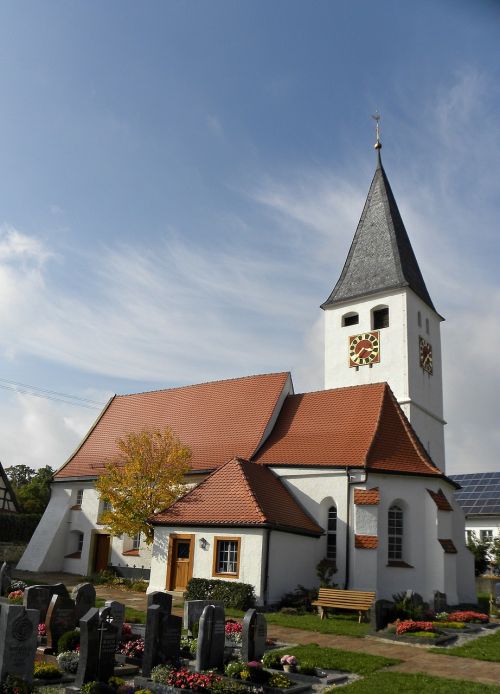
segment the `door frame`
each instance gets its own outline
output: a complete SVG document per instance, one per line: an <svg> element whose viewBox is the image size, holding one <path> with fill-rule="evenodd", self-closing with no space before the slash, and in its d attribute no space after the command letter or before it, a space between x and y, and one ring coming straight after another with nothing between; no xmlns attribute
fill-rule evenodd
<svg viewBox="0 0 500 694"><path fill-rule="evenodd" d="M90 561L91 573L93 573L97 570L95 567L97 556L97 550L99 539L98 541L99 536L106 536L109 538L108 557L107 555L106 570L109 565L112 547L112 536L108 533L104 533L95 532L93 535L93 539L92 546L90 554Z"/></svg>
<svg viewBox="0 0 500 694"><path fill-rule="evenodd" d="M174 549L177 540L190 540L190 552L188 564L188 581L192 577L194 560L195 540L195 534L175 533L170 533L168 541L167 569L165 590L170 591L175 590L175 586L171 588L171 584L173 573Z"/></svg>

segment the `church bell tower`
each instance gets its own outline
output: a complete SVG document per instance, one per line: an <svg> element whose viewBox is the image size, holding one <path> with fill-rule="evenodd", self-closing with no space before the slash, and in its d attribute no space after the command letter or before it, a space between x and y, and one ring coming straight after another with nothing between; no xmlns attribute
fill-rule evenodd
<svg viewBox="0 0 500 694"><path fill-rule="evenodd" d="M325 312L325 389L387 381L413 428L435 464L444 472L445 464L440 324L443 319L437 312L425 284L382 163L377 115L377 165L360 220L340 277L330 295L321 307ZM361 410L356 416L364 417Z"/></svg>

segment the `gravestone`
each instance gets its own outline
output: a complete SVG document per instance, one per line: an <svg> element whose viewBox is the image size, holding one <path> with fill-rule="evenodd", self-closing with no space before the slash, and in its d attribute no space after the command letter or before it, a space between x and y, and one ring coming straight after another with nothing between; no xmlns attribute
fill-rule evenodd
<svg viewBox="0 0 500 694"><path fill-rule="evenodd" d="M64 583L58 583L51 585L36 585L26 587L23 596L23 606L27 609L38 609L40 612L40 623L45 623L47 612L52 598L55 594L66 598L70 597Z"/></svg>
<svg viewBox="0 0 500 694"><path fill-rule="evenodd" d="M207 605L204 609L200 619L199 626L195 669L197 673L212 668L222 669L224 660L225 630L225 623L224 608L219 605Z"/></svg>
<svg viewBox="0 0 500 694"><path fill-rule="evenodd" d="M154 591L148 595L147 600L147 608L155 604L159 604L166 613L170 614L172 609L172 602L173 598L170 594L163 591Z"/></svg>
<svg viewBox="0 0 500 694"><path fill-rule="evenodd" d="M10 591L10 586L12 578L11 573L11 566L7 562L3 562L0 568L0 596L8 595Z"/></svg>
<svg viewBox="0 0 500 694"><path fill-rule="evenodd" d="M220 607L223 607L223 602L219 601L201 600L191 600L184 603L184 611L183 628L187 630L189 636L193 636L193 629L194 625L198 624L201 618L202 613L206 606L212 605Z"/></svg>
<svg viewBox="0 0 500 694"><path fill-rule="evenodd" d="M434 593L434 612L437 613L442 612L447 610L447 601L446 594L436 590Z"/></svg>
<svg viewBox="0 0 500 694"><path fill-rule="evenodd" d="M116 601L109 600L111 601L106 601L104 606L109 609L116 631L117 640L116 645L118 645L122 638L122 630L123 624L125 620L125 605Z"/></svg>
<svg viewBox="0 0 500 694"><path fill-rule="evenodd" d="M261 659L264 654L267 636L267 623L265 617L254 609L250 609L244 614L242 634L241 661L248 662Z"/></svg>
<svg viewBox="0 0 500 694"><path fill-rule="evenodd" d="M377 631L385 628L388 624L394 620L396 616L395 609L395 603L392 601L382 599L375 601L375 602L370 611L370 620L373 630Z"/></svg>
<svg viewBox="0 0 500 694"><path fill-rule="evenodd" d="M118 632L111 609L108 607L104 607L99 610L99 650L98 673L98 681L106 682L114 673L116 646L118 637Z"/></svg>
<svg viewBox="0 0 500 694"><path fill-rule="evenodd" d="M182 625L182 618L172 615L168 612L169 606L168 601L163 604L151 604L147 609L147 615L144 652L142 664L142 676L150 677L151 670L154 666L171 662L177 662L180 655L180 645Z"/></svg>
<svg viewBox="0 0 500 694"><path fill-rule="evenodd" d="M98 679L99 649L99 610L96 608L91 608L80 620L79 624L80 630L80 656L75 681L76 687L81 687L84 683Z"/></svg>
<svg viewBox="0 0 500 694"><path fill-rule="evenodd" d="M72 589L71 597L75 603L75 612L77 623L87 613L90 608L95 607L96 594L95 587L90 583L80 583Z"/></svg>
<svg viewBox="0 0 500 694"><path fill-rule="evenodd" d="M66 632L74 630L77 624L75 613L75 604L71 598L60 594L54 594L51 599L47 612L45 623L47 636L47 646L55 652L57 652L57 646L59 638Z"/></svg>
<svg viewBox="0 0 500 694"><path fill-rule="evenodd" d="M26 610L22 605L2 605L0 612L0 682L4 681L9 674L19 677L31 683L33 677L34 663L37 644L39 614L37 610Z"/></svg>

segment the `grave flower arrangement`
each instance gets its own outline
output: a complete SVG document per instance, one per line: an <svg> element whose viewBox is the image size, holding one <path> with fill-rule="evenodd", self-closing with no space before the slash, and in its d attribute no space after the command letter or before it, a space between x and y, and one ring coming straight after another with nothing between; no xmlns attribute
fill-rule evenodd
<svg viewBox="0 0 500 694"><path fill-rule="evenodd" d="M145 648L144 640L140 638L126 641L122 641L119 648L118 652L130 658L142 659L144 652L144 646Z"/></svg>
<svg viewBox="0 0 500 694"><path fill-rule="evenodd" d="M132 636L132 628L130 624L124 622L122 625L122 634L121 636L123 641L131 640Z"/></svg>
<svg viewBox="0 0 500 694"><path fill-rule="evenodd" d="M10 591L15 591L20 590L24 592L24 591L27 586L27 585L24 581L20 580L14 580L16 581L11 581L10 586Z"/></svg>
<svg viewBox="0 0 500 694"><path fill-rule="evenodd" d="M421 632L435 632L435 629L433 623L429 621L422 621L404 620L406 621L401 621L396 624L396 635L402 635L406 633Z"/></svg>
<svg viewBox="0 0 500 694"><path fill-rule="evenodd" d="M76 673L78 668L79 660L80 656L79 651L64 651L57 656L57 661L60 668L65 672L72 673Z"/></svg>
<svg viewBox="0 0 500 694"><path fill-rule="evenodd" d="M7 597L8 597L9 602L13 603L14 604L22 604L24 592L23 590L14 590L9 593Z"/></svg>
<svg viewBox="0 0 500 694"><path fill-rule="evenodd" d="M231 642L237 646L241 645L242 641L242 624L234 620L227 620L225 623L225 636L226 640Z"/></svg>
<svg viewBox="0 0 500 694"><path fill-rule="evenodd" d="M298 662L296 656L286 654L281 657L280 662L282 666L284 671L292 672L296 670Z"/></svg>
<svg viewBox="0 0 500 694"><path fill-rule="evenodd" d="M191 672L186 669L182 668L177 670L173 669L168 671L164 684L182 689L189 689L193 691L209 690L214 683L221 681L222 678L218 675L214 673L199 673Z"/></svg>
<svg viewBox="0 0 500 694"><path fill-rule="evenodd" d="M46 632L46 627L45 623L42 623L38 624L38 637L46 637L47 633Z"/></svg>
<svg viewBox="0 0 500 694"><path fill-rule="evenodd" d="M485 614L473 611L456 611L449 613L448 618L449 621L459 622L480 623L489 623L489 617Z"/></svg>

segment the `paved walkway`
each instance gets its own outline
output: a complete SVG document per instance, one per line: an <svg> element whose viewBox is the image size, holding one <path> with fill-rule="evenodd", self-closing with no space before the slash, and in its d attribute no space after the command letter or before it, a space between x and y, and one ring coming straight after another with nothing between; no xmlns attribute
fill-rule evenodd
<svg viewBox="0 0 500 694"><path fill-rule="evenodd" d="M486 684L500 685L500 663L488 662L431 653L425 648L400 644L371 637L359 638L314 632L282 627L270 624L268 628L268 636L283 642L293 644L302 644L315 643L321 646L335 648L342 650L396 658L404 661L389 670L408 673L419 673L453 679L461 679ZM146 610L147 596L142 593L121 590L117 588L97 585L96 590L97 596L106 600L114 599L138 610ZM82 582L83 577L66 574L47 574L35 574L37 580L48 583L64 582L69 589ZM26 572L14 572L16 577L34 579L34 575ZM182 608L176 605L175 596L173 613L182 614Z"/></svg>

